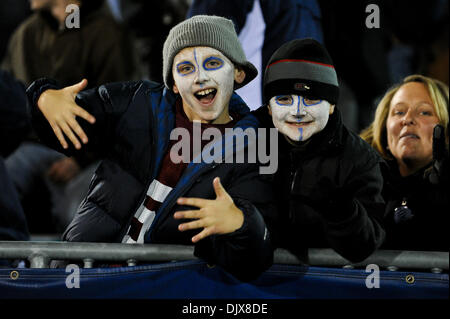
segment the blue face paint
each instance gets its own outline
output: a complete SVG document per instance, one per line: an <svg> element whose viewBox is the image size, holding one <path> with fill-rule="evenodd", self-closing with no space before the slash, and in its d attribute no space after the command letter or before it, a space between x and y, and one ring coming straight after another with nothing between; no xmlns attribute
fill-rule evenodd
<svg viewBox="0 0 450 319"><path fill-rule="evenodd" d="M196 49L194 49L194 59L198 69L200 68L198 63L196 53ZM199 84L200 88L201 88L205 85L201 83Z"/></svg>
<svg viewBox="0 0 450 319"><path fill-rule="evenodd" d="M293 105L293 100L291 96L289 95L278 95L280 96L276 96L275 99L276 104L280 105L281 106L286 106L288 107ZM290 97L291 99L290 103L280 103L278 100L283 97Z"/></svg>
<svg viewBox="0 0 450 319"><path fill-rule="evenodd" d="M220 69L224 65L224 61L222 59L213 56L206 59L205 60L203 64L203 68L208 71L216 70ZM208 63L211 61L215 61L219 64L216 66L208 66Z"/></svg>
<svg viewBox="0 0 450 319"><path fill-rule="evenodd" d="M303 139L303 128L299 128L298 131L299 129L299 135L300 133L299 140L300 141L304 140Z"/></svg>
<svg viewBox="0 0 450 319"><path fill-rule="evenodd" d="M194 59L198 69L199 65L197 59L196 53L196 49L194 49Z"/></svg>
<svg viewBox="0 0 450 319"><path fill-rule="evenodd" d="M305 107L308 107L316 105L321 103L322 101L323 100L318 100L318 102L311 104L307 104L305 103L305 99L306 98L302 97L302 102Z"/></svg>
<svg viewBox="0 0 450 319"><path fill-rule="evenodd" d="M185 76L190 74L194 72L195 72L196 68L191 63L187 61L185 61L178 63L176 66L177 73L181 76ZM188 71L184 72L183 71L183 67L187 66L186 67L191 67L192 69Z"/></svg>

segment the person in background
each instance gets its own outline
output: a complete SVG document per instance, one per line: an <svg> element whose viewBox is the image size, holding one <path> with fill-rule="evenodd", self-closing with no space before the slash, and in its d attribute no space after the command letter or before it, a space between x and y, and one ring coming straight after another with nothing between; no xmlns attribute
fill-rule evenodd
<svg viewBox="0 0 450 319"><path fill-rule="evenodd" d="M339 92L337 77L332 60L324 46L313 39L297 39L284 44L273 54L265 71L263 91L265 105L253 113L260 119L260 126L265 128L276 127L279 133L279 168L275 175L274 179L279 217L272 232L272 237L276 246L288 249L302 260L307 260L306 252L308 248L331 248L351 262L358 262L365 259L381 246L385 237L385 232L382 223L384 211L384 202L381 194L383 183L381 168L382 159L369 145L343 125L337 101Z"/></svg>
<svg viewBox="0 0 450 319"><path fill-rule="evenodd" d="M317 0L264 0L230 0L226 1L216 0L193 0L188 12L188 17L198 14L211 14L225 17L233 21L239 35L239 39L248 58L256 67L258 71L258 77L245 87L236 91L244 100L253 111L262 105L262 75L272 54L284 43L294 39L309 37L323 43L322 20L321 11Z"/></svg>
<svg viewBox="0 0 450 319"><path fill-rule="evenodd" d="M31 125L27 110L26 98L23 93L25 89L22 83L16 80L8 73L0 70L0 170L0 240L18 240L20 241L29 240L29 234L27 222L16 190L10 179L5 167L4 158L14 151L21 141L23 136L27 134L31 129ZM0 265L5 263L0 260Z"/></svg>
<svg viewBox="0 0 450 319"><path fill-rule="evenodd" d="M449 197L449 130L449 90L447 85L435 79L420 75L412 75L403 79L403 81L387 91L376 110L374 121L361 133L361 137L367 141L387 161L389 169L385 171L383 195L387 203L385 221L387 237L384 248L391 249L448 251L448 209L450 204Z"/></svg>
<svg viewBox="0 0 450 319"><path fill-rule="evenodd" d="M66 85L74 82L83 77L89 80L90 85L94 86L109 82L135 80L139 78L134 57L131 38L126 29L116 23L112 17L103 7L104 0L30 0L30 6L33 12L15 31L9 41L6 54L0 67L27 86L40 77L51 77ZM76 210L87 190L92 174L98 163L96 158L91 154L74 157L67 157L39 143L32 131L29 136L24 137L23 142L5 161L6 169L17 190L30 224L31 231L49 233L61 233L74 217ZM69 14L76 11L66 9L71 4L79 7L79 25L73 27L65 22ZM21 94L25 96L25 89Z"/></svg>

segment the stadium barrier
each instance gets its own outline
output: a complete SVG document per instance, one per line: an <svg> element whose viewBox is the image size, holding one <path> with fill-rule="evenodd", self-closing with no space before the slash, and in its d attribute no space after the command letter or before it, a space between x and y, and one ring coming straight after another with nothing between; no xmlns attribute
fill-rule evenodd
<svg viewBox="0 0 450 319"><path fill-rule="evenodd" d="M209 265L193 256L193 246L161 245L131 245L107 243L27 242L0 242L0 259L28 259L30 268L0 268L0 299L80 299L92 298L187 299L370 299L448 299L448 284L449 252L390 251L381 249L361 263L352 264L330 249L308 249L308 265L281 248L275 251L274 265L253 282L241 282L219 267ZM50 269L48 264L54 259L77 260L82 261L83 267L74 272L74 268ZM95 263L103 261L127 263L126 267L93 267ZM79 281L73 281L76 274Z"/></svg>

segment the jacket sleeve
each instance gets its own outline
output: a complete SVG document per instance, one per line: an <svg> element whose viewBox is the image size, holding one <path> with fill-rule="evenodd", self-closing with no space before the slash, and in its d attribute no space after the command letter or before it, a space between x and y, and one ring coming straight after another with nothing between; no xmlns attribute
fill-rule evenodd
<svg viewBox="0 0 450 319"><path fill-rule="evenodd" d="M384 201L381 194L383 186L383 180L380 168L380 162L378 162L368 168L355 168L351 173L346 182L345 190L353 195L351 202L347 203L344 208L343 206L337 208L347 211L345 219L340 221L327 221L325 226L328 240L333 249L351 262L359 262L370 256L374 251L380 247L385 238L385 233L382 223L385 207Z"/></svg>
<svg viewBox="0 0 450 319"><path fill-rule="evenodd" d="M103 85L95 88L80 92L76 97L76 103L96 118L96 122L93 125L80 118L76 119L88 137L89 142L83 146L80 150L76 150L70 141L68 149L62 148L51 127L37 106L37 102L41 94L48 89L59 89L61 88L56 81L44 78L34 81L27 90L27 95L30 107L32 125L41 141L48 146L68 156L77 155L77 153L89 151L99 154L105 153L114 142L116 125L119 118L127 109L133 95L140 82L120 82Z"/></svg>
<svg viewBox="0 0 450 319"><path fill-rule="evenodd" d="M241 228L230 234L209 236L206 240L199 241L195 248L195 255L206 260L209 263L218 265L222 267L238 279L244 281L248 281L256 279L261 273L269 268L273 262L273 248L271 243L270 232L267 226L275 216L275 207L273 203L273 193L271 183L264 179L264 175L260 175L256 169L249 171L247 165L247 169L234 174L235 178L226 190L233 199L236 206L241 209L244 215L244 222Z"/></svg>
<svg viewBox="0 0 450 319"><path fill-rule="evenodd" d="M0 156L6 157L10 155L24 139L29 134L31 127L29 116L27 109L27 105L24 85L19 81L14 78L7 72L0 70L0 138L1 142L0 149Z"/></svg>

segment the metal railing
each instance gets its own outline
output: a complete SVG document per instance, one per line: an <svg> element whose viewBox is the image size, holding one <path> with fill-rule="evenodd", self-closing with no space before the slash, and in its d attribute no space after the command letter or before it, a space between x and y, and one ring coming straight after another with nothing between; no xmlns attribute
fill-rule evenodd
<svg viewBox="0 0 450 319"><path fill-rule="evenodd" d="M43 241L0 241L0 259L28 259L32 268L48 268L51 260L83 260L85 268L92 268L95 261L126 262L129 266L133 266L140 262L158 262L191 260L196 258L193 254L194 250L193 246L155 244L136 245L115 243L86 243ZM449 270L449 253L445 252L380 250L375 252L363 262L357 263L351 263L331 249L308 249L308 263L299 259L284 249L276 249L274 257L274 263L291 265L306 264L313 266L354 268L363 267L370 264L375 264L381 268L392 270L426 270L436 273Z"/></svg>

